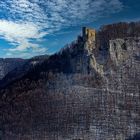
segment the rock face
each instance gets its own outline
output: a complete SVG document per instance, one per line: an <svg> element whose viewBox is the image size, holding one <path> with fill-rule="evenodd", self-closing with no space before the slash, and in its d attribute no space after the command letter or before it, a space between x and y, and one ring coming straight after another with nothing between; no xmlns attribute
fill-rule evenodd
<svg viewBox="0 0 140 140"><path fill-rule="evenodd" d="M12 140L22 140L26 139L33 140L108 140L124 140L138 136L140 131L140 82L140 39L138 30L136 30L139 25L138 23L123 23L105 26L102 30L95 32L93 29L83 28L83 34L76 40L58 53L51 56L29 70L26 74L0 90L0 135L1 139ZM124 35L121 34L124 29ZM104 33L108 33L106 37Z"/></svg>

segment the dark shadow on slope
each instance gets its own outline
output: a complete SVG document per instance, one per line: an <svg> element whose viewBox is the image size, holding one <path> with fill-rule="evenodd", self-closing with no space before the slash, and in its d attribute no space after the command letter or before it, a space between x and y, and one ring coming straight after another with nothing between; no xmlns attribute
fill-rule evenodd
<svg viewBox="0 0 140 140"><path fill-rule="evenodd" d="M138 133L134 135L135 136L125 140L140 140L140 133Z"/></svg>

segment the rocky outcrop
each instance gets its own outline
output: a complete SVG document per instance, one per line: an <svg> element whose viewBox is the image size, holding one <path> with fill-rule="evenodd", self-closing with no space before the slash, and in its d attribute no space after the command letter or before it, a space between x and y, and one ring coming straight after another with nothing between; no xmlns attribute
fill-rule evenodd
<svg viewBox="0 0 140 140"><path fill-rule="evenodd" d="M134 37L135 38L130 37L128 38L122 39L110 40L110 57L113 63L114 64L118 66L124 64L122 63L126 63L126 61L133 57L138 57L140 56L139 52L140 54L140 48L138 47L140 44L140 38Z"/></svg>

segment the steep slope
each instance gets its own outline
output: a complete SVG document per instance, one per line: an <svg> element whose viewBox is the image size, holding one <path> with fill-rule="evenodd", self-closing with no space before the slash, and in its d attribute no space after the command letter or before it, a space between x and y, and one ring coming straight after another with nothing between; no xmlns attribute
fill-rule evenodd
<svg viewBox="0 0 140 140"><path fill-rule="evenodd" d="M0 80L5 77L6 73L7 75L8 73L16 68L21 67L25 62L25 60L16 58L17 59L11 58L12 59L8 58L10 59L6 58L8 59L2 59L1 57L0 62Z"/></svg>
<svg viewBox="0 0 140 140"><path fill-rule="evenodd" d="M128 28L123 30L127 33L132 24L123 23L119 24L111 25L104 27L108 35L113 35L106 39L105 39L104 29L100 30L99 32L88 28L83 28L83 32L82 36L79 36L77 40L65 48L58 53L51 56L41 63L39 63L29 70L26 74L0 90L0 122L1 138L11 140L28 139L47 140L105 140L112 139L117 140L119 139L124 140L140 132L140 124L139 120L140 114L139 108L140 108L140 62L140 39L138 30L134 28L134 31L138 34L120 35L125 24ZM137 27L140 26L137 22L133 24ZM99 34L104 34L100 39ZM115 33L117 29L117 35Z"/></svg>
<svg viewBox="0 0 140 140"><path fill-rule="evenodd" d="M0 84L0 88L6 87L9 84L22 77L31 69L37 65L42 63L43 61L47 60L49 56L47 55L43 55L41 56L37 56L30 59L21 59L15 58L1 59L1 73Z"/></svg>

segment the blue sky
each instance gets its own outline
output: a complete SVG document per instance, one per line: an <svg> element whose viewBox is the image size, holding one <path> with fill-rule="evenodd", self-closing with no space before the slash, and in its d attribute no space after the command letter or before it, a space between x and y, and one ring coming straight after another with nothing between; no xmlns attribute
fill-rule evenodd
<svg viewBox="0 0 140 140"><path fill-rule="evenodd" d="M81 33L81 27L86 26L92 27L98 29L101 25L106 24L123 21L138 21L140 18L140 0L4 0L0 0L0 57L16 57L29 58L36 55L49 54L55 53L61 49L66 44L76 39L77 35Z"/></svg>

